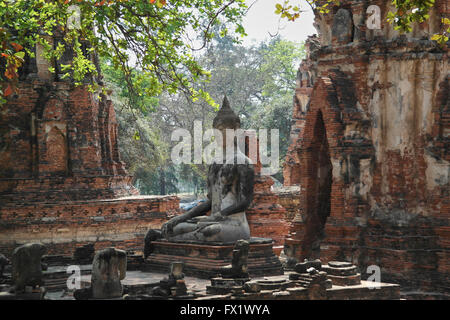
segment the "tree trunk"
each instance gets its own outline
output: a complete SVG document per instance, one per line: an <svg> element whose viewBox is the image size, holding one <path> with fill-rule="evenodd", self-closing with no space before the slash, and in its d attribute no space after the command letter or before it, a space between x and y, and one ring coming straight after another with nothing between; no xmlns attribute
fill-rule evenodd
<svg viewBox="0 0 450 320"><path fill-rule="evenodd" d="M161 195L165 195L166 193L166 188L165 173L163 169L161 167L160 174L160 193Z"/></svg>

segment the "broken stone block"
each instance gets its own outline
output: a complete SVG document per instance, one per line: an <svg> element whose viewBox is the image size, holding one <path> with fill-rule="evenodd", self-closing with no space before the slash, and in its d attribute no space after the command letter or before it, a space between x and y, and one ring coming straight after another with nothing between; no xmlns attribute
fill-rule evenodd
<svg viewBox="0 0 450 320"><path fill-rule="evenodd" d="M159 285L150 290L150 295L154 297L175 298L180 298L191 297L191 295L188 295L186 284L184 278L184 272L183 274L184 267L184 263L179 261L171 263L169 276L162 279L159 283Z"/></svg>
<svg viewBox="0 0 450 320"><path fill-rule="evenodd" d="M318 273L317 269L316 269L312 267L308 268L306 271L308 272L306 273L312 274L316 274Z"/></svg>
<svg viewBox="0 0 450 320"><path fill-rule="evenodd" d="M170 275L175 279L183 279L184 277L184 275L183 270L184 266L183 262L173 262L171 265Z"/></svg>
<svg viewBox="0 0 450 320"><path fill-rule="evenodd" d="M224 278L247 278L249 277L247 264L248 260L249 242L245 240L237 240L233 252L232 261L231 265L226 266L221 269L221 276Z"/></svg>
<svg viewBox="0 0 450 320"><path fill-rule="evenodd" d="M321 270L322 269L322 265L320 260L318 259L309 261L305 259L305 261L300 263L297 263L294 268L295 271L299 273L307 273L309 268L313 268L317 270Z"/></svg>
<svg viewBox="0 0 450 320"><path fill-rule="evenodd" d="M245 292L257 293L261 291L261 286L258 282L254 281L250 281L245 283L243 289L244 287Z"/></svg>
<svg viewBox="0 0 450 320"><path fill-rule="evenodd" d="M16 292L23 292L26 286L30 286L33 288L36 286L40 286L44 285L43 278L41 261L42 255L46 252L46 248L44 245L37 243L29 243L16 248L13 253L12 262L12 279Z"/></svg>
<svg viewBox="0 0 450 320"><path fill-rule="evenodd" d="M120 280L124 279L126 275L126 253L125 251L112 248L107 248L96 253L93 261L91 282L92 286L92 297L95 299L117 298L122 296L123 289Z"/></svg>
<svg viewBox="0 0 450 320"><path fill-rule="evenodd" d="M2 254L0 254L0 277L3 277L4 267L10 263L9 259L8 259Z"/></svg>
<svg viewBox="0 0 450 320"><path fill-rule="evenodd" d="M225 294L229 293L238 294L242 294L244 290L243 285L250 280L248 272L247 273L248 268L247 264L248 260L249 242L245 240L237 240L232 255L232 264L221 268L221 277L211 278L211 286L207 286L207 293L212 294Z"/></svg>
<svg viewBox="0 0 450 320"><path fill-rule="evenodd" d="M73 296L76 300L87 300L91 298L92 298L92 287L87 287L89 288L84 288L78 289L74 291Z"/></svg>

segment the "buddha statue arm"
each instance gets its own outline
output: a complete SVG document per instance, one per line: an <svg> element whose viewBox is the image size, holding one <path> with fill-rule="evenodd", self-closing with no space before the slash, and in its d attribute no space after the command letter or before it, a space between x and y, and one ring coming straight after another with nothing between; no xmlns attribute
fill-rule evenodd
<svg viewBox="0 0 450 320"><path fill-rule="evenodd" d="M209 194L208 195L208 199L204 202L196 206L187 212L181 215L177 216L173 218L167 222L162 226L162 234L165 238L166 237L171 233L172 233L174 227L180 223L185 222L195 217L199 216L204 215L210 210L211 210L211 202Z"/></svg>
<svg viewBox="0 0 450 320"><path fill-rule="evenodd" d="M211 211L211 201L212 200L208 199L206 201L196 206L181 216L185 216L187 218L182 221L185 221L190 219L201 215L205 215L210 209Z"/></svg>
<svg viewBox="0 0 450 320"><path fill-rule="evenodd" d="M239 201L233 205L221 210L221 216L227 216L236 213L245 211L251 203L253 199L254 177L254 170L252 165L238 165L238 179L236 188L239 196Z"/></svg>

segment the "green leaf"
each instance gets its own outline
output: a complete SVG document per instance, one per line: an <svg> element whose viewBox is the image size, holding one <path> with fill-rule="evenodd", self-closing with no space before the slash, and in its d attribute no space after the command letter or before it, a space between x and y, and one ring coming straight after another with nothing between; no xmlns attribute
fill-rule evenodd
<svg viewBox="0 0 450 320"><path fill-rule="evenodd" d="M25 52L23 51L19 51L21 52L16 52L14 55L19 58L22 59L24 59L25 55Z"/></svg>
<svg viewBox="0 0 450 320"><path fill-rule="evenodd" d="M437 41L441 39L442 35L438 34L434 34L431 38L431 40Z"/></svg>

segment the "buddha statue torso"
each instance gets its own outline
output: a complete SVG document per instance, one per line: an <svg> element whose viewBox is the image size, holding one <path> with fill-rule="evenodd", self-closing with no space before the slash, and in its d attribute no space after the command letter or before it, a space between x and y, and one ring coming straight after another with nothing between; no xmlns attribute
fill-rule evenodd
<svg viewBox="0 0 450 320"><path fill-rule="evenodd" d="M245 186L250 183L253 188L252 178L253 174L253 166L247 162L244 164L219 164L215 163L210 166L208 174L208 198L211 204L211 214L208 216L204 215L195 217L177 225L174 229L173 236L169 236L167 240L190 240L206 242L214 242L233 243L239 239L250 239L250 231L245 212L245 208L239 209L239 204L248 200L250 188ZM222 217L221 213L234 208L232 213ZM244 157L241 153L239 156Z"/></svg>

